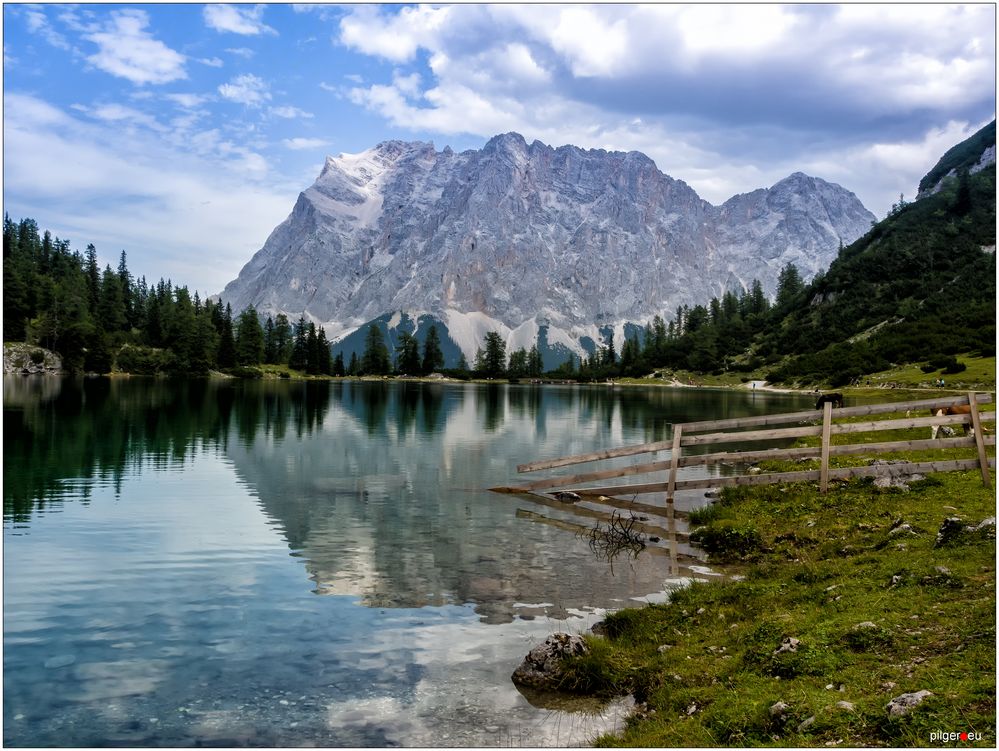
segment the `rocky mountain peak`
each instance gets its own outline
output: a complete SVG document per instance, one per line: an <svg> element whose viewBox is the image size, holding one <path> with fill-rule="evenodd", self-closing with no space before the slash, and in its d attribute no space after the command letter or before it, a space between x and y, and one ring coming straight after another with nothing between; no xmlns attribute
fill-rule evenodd
<svg viewBox="0 0 999 751"><path fill-rule="evenodd" d="M361 153L328 158L317 181L300 196L298 205L221 295L238 311L253 303L263 313L303 314L326 327L333 338L392 310L437 316L470 359L487 330L501 330L514 339L537 336L545 325L548 340L578 351L581 340L600 340L599 327L645 322L657 314L671 315L678 305L703 303L729 289L739 291L758 278L772 294L782 264L793 260L806 278L830 263L840 244L860 237L874 218L848 190L798 172L770 187L735 197L714 208L685 183L663 174L649 157L639 152L611 152L566 145L555 148L511 132L492 137L481 150L436 152L430 143L387 141Z"/></svg>

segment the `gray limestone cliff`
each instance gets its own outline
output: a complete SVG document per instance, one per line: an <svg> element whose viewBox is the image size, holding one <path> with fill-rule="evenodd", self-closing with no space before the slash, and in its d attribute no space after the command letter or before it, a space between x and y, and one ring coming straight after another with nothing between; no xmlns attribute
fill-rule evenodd
<svg viewBox="0 0 999 751"><path fill-rule="evenodd" d="M251 303L262 313L304 314L337 337L387 312L428 313L464 332L466 343L485 329L548 325L550 337L574 340L601 327L648 321L655 314L671 315L678 305L704 303L728 289L740 290L758 278L772 294L781 267L791 260L807 278L830 264L840 246L861 237L875 219L854 194L839 186L797 172L769 188L737 196L716 207L701 199L690 186L661 172L644 154L548 146L512 133L494 137L480 151L436 151L431 143L388 141L360 154L328 158L317 182L301 193L292 212L220 295L238 311Z"/></svg>

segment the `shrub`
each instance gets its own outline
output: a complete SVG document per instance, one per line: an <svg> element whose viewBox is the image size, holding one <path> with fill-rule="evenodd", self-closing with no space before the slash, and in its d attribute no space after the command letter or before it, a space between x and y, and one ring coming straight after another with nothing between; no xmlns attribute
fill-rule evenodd
<svg viewBox="0 0 999 751"><path fill-rule="evenodd" d="M251 379L259 379L263 377L263 372L258 368L250 366L238 366L225 370L228 374L238 378Z"/></svg>
<svg viewBox="0 0 999 751"><path fill-rule="evenodd" d="M39 365L43 363L45 359L45 355L43 350L39 349L35 349L30 352L29 357L34 364Z"/></svg>
<svg viewBox="0 0 999 751"><path fill-rule="evenodd" d="M732 521L722 519L708 526L697 528L690 533L690 540L711 555L719 559L729 559L744 556L749 553L759 550L762 546L762 540L758 531L750 525L741 525Z"/></svg>
<svg viewBox="0 0 999 751"><path fill-rule="evenodd" d="M173 361L169 352L161 349L136 345L125 345L119 351L116 357L117 368L121 371L139 375L152 375L168 369Z"/></svg>

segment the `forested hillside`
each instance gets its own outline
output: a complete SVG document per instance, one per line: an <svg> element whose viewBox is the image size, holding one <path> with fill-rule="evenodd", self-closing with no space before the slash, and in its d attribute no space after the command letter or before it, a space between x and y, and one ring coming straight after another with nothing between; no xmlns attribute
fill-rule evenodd
<svg viewBox="0 0 999 751"><path fill-rule="evenodd" d="M331 373L330 349L324 332L301 318L293 327L283 315L263 324L252 307L243 311L234 319L230 307L200 299L199 295L163 279L150 286L144 276L136 279L128 269L125 251L121 253L117 269L99 268L95 246L89 244L84 254L71 249L69 242L40 231L34 219L23 219L16 223L5 215L3 229L3 335L5 341L25 341L60 353L67 370L109 373L113 367L136 374L171 373L202 374L213 368L232 369L263 362L294 362L305 371Z"/></svg>
<svg viewBox="0 0 999 751"><path fill-rule="evenodd" d="M756 340L753 350L770 361L776 356L791 356L770 371L770 380L831 381L835 386L896 363L925 361L935 356L971 352L994 356L996 303L995 272L995 164L973 175L964 169L938 192L912 203L898 202L889 216L853 245L844 248L825 274L819 276L796 296L791 310Z"/></svg>

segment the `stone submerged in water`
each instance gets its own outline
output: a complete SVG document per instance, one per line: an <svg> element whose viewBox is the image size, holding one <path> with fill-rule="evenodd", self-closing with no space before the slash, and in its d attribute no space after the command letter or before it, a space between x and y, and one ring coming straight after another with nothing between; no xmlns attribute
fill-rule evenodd
<svg viewBox="0 0 999 751"><path fill-rule="evenodd" d="M570 491L558 491L551 494L557 501L568 503L575 503L582 500L580 495Z"/></svg>
<svg viewBox="0 0 999 751"><path fill-rule="evenodd" d="M566 658L586 654L590 650L581 636L557 633L547 637L544 642L531 650L511 676L514 683L532 687L552 690L558 689L562 676L562 664Z"/></svg>

